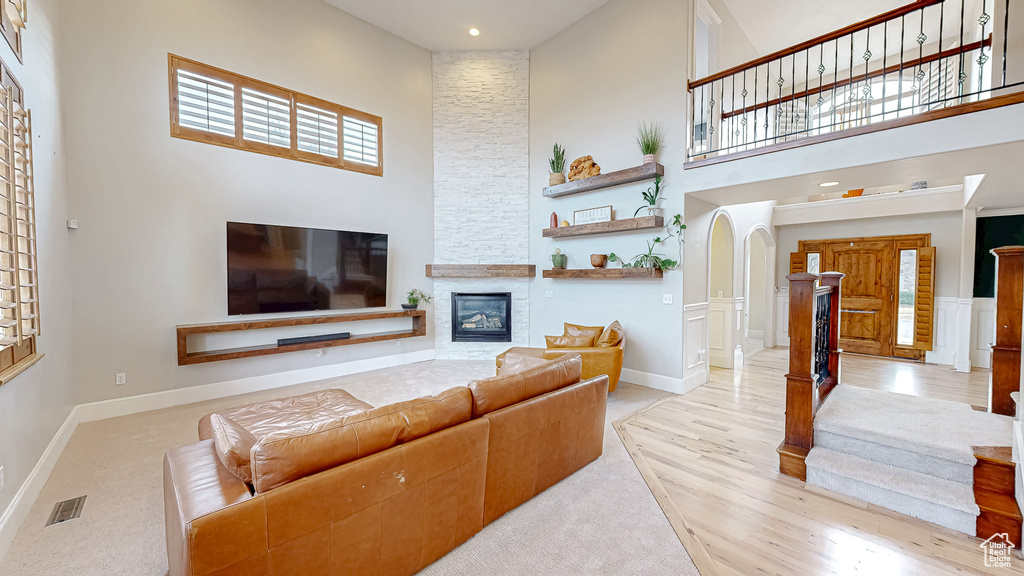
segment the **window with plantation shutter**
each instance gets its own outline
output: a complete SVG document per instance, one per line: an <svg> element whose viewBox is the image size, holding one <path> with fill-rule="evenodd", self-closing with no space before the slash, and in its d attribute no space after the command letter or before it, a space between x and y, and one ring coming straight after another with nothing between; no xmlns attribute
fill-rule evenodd
<svg viewBox="0 0 1024 576"><path fill-rule="evenodd" d="M243 139L249 141L285 148L291 148L291 108L289 100L261 92L244 86L241 90L242 102Z"/></svg>
<svg viewBox="0 0 1024 576"><path fill-rule="evenodd" d="M338 158L338 115L331 111L300 103L296 106L298 149L303 152L325 156L332 158Z"/></svg>
<svg viewBox="0 0 1024 576"><path fill-rule="evenodd" d="M174 137L282 157L380 176L383 172L381 133L382 118L373 115L169 54L171 133Z"/></svg>
<svg viewBox="0 0 1024 576"><path fill-rule="evenodd" d="M378 165L378 125L345 116L343 120L343 145L345 160L368 165Z"/></svg>
<svg viewBox="0 0 1024 576"><path fill-rule="evenodd" d="M32 153L32 124L31 113L23 107L22 91L5 70L3 87L0 91L0 384L5 383L37 361L42 355L36 351L36 338L40 332L40 324L37 270L37 244Z"/></svg>
<svg viewBox="0 0 1024 576"><path fill-rule="evenodd" d="M197 130L234 137L235 133L235 118L234 86L229 83L183 70L177 70L178 99L178 114L180 125Z"/></svg>

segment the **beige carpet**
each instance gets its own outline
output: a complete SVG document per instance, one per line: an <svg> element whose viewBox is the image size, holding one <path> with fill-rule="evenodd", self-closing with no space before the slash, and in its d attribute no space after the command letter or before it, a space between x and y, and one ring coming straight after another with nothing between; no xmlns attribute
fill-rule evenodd
<svg viewBox="0 0 1024 576"><path fill-rule="evenodd" d="M492 363L434 361L85 424L78 427L0 567L3 576L103 575L160 576L167 574L162 501L162 455L170 448L196 441L198 418L219 408L327 388L341 387L375 406L431 393L494 374ZM493 574L497 575L698 574L686 552L612 428L611 423L664 397L666 393L622 382L609 399L604 456L487 527L473 539L421 572L426 575ZM56 501L88 495L81 518L47 528L43 527Z"/></svg>

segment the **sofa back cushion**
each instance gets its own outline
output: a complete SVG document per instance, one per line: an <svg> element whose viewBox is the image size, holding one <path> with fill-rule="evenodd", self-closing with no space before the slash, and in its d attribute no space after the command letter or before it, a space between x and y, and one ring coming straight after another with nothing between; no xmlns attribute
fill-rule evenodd
<svg viewBox="0 0 1024 576"><path fill-rule="evenodd" d="M233 420L218 413L210 414L210 421L216 453L220 461L227 470L244 482L252 484L252 477L250 462L250 453L252 446L259 440L243 427Z"/></svg>
<svg viewBox="0 0 1024 576"><path fill-rule="evenodd" d="M589 338L589 343L580 347L592 347L604 329L604 326L586 326L576 325L568 323L564 323L564 336Z"/></svg>
<svg viewBox="0 0 1024 576"><path fill-rule="evenodd" d="M525 371L542 365L548 362L541 356L526 355L513 352L506 352L504 356L502 363L498 371L498 376L507 376L520 373Z"/></svg>
<svg viewBox="0 0 1024 576"><path fill-rule="evenodd" d="M484 379L473 382L469 387L472 392L472 416L476 418L523 401L564 387L580 381L582 369L582 356L578 353L567 353L542 365L515 374Z"/></svg>
<svg viewBox="0 0 1024 576"><path fill-rule="evenodd" d="M568 348L588 348L593 346L593 339L589 336L564 336L545 336L547 349Z"/></svg>
<svg viewBox="0 0 1024 576"><path fill-rule="evenodd" d="M595 343L595 347L613 347L619 345L624 336L624 329L618 321L614 321L604 330Z"/></svg>
<svg viewBox="0 0 1024 576"><path fill-rule="evenodd" d="M361 458L470 420L472 409L472 395L467 387L455 387L437 395L393 404L346 416L324 423L316 423L304 429L273 433L260 439L253 447L251 453L252 481L257 494L299 479Z"/></svg>

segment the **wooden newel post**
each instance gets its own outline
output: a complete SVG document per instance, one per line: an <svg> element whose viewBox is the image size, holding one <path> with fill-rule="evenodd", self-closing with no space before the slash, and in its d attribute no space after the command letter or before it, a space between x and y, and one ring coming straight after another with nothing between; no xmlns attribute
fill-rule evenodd
<svg viewBox="0 0 1024 576"><path fill-rule="evenodd" d="M806 481L806 466L804 461L813 443L813 416L815 389L812 374L814 331L815 282L819 279L818 275L807 273L797 273L786 276L790 283L789 294L789 319L790 361L786 392L785 437L777 450L780 457L780 473Z"/></svg>
<svg viewBox="0 0 1024 576"><path fill-rule="evenodd" d="M996 257L997 262L996 269L997 278L996 293L996 341L992 348L992 367L990 389L990 412L1010 416L1015 415L1015 405L1010 394L1021 389L1022 310L1024 310L1024 246L1005 246L991 251Z"/></svg>

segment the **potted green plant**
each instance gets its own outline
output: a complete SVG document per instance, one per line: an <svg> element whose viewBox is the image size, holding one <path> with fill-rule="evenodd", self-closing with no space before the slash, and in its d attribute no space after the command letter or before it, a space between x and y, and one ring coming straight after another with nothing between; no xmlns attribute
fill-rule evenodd
<svg viewBox="0 0 1024 576"><path fill-rule="evenodd" d="M640 211L646 208L649 216L656 216L661 209L659 204L664 198L661 194L661 188L662 176L655 176L654 187L650 187L642 193L645 204L635 211L634 218L638 215Z"/></svg>
<svg viewBox="0 0 1024 576"><path fill-rule="evenodd" d="M678 261L672 260L664 257L663 255L654 253L655 247L661 242L661 238L657 238L652 242L648 241L648 252L636 255L630 260L624 260L613 253L609 254L608 259L612 262L619 262L623 268L646 268L659 269L663 271L678 268Z"/></svg>
<svg viewBox="0 0 1024 576"><path fill-rule="evenodd" d="M418 308L420 302L429 303L432 301L432 296L423 292L418 289L412 289L407 292L407 303L402 304L402 308L408 310L414 310Z"/></svg>
<svg viewBox="0 0 1024 576"><path fill-rule="evenodd" d="M556 142L553 148L553 157L549 159L550 172L549 179L549 186L553 186L566 183L566 178L564 173L565 167L565 149Z"/></svg>
<svg viewBox="0 0 1024 576"><path fill-rule="evenodd" d="M638 132L637 143L643 157L643 164L655 163L656 159L656 155L663 145L663 127L661 123L648 123L645 121L637 126Z"/></svg>

